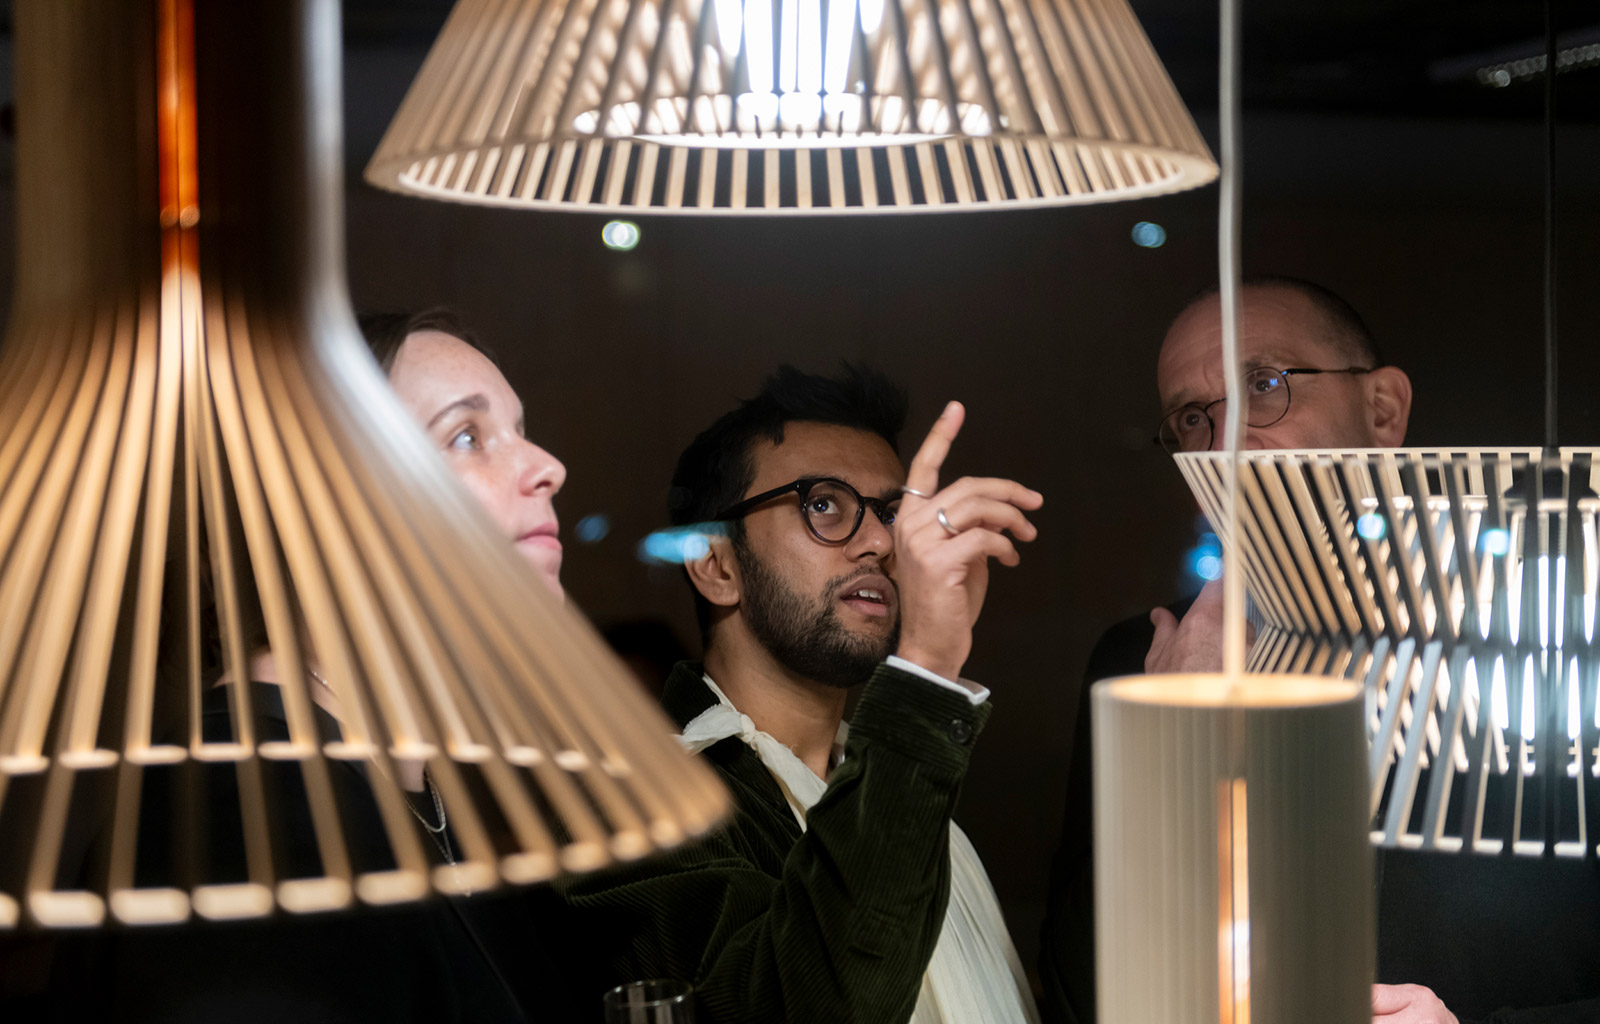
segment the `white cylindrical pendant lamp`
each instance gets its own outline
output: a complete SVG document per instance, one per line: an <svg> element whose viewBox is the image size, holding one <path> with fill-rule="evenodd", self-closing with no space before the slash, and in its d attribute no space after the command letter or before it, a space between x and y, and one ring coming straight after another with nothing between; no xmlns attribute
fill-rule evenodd
<svg viewBox="0 0 1600 1024"><path fill-rule="evenodd" d="M1374 910L1371 851L1367 843L1366 755L1360 686L1350 682L1293 676L1188 675L1123 678L1097 684L1092 697L1093 720L1098 1003L1100 1024L1246 1024L1250 1021L1355 1024L1369 1019L1374 957Z"/></svg>

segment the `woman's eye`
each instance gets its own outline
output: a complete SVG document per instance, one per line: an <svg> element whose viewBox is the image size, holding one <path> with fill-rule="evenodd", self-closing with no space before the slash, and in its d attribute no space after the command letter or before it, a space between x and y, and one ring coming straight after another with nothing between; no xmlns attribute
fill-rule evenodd
<svg viewBox="0 0 1600 1024"><path fill-rule="evenodd" d="M478 450L481 446L477 429L469 427L459 431L452 437L449 443L449 448L457 450Z"/></svg>

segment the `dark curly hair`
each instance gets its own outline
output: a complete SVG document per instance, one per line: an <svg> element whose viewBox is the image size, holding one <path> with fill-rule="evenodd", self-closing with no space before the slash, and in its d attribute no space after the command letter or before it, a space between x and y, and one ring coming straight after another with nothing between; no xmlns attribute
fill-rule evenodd
<svg viewBox="0 0 1600 1024"><path fill-rule="evenodd" d="M898 454L898 440L908 415L907 391L876 370L846 363L832 376L807 374L789 365L780 366L756 394L716 420L690 443L678 460L669 491L668 512L671 523L680 526L711 521L725 509L742 499L754 480L753 444L760 439L782 444L786 423L808 422L843 426L878 435ZM695 609L703 635L709 626L710 605L695 591ZM742 521L726 523L726 533L736 545L744 541Z"/></svg>

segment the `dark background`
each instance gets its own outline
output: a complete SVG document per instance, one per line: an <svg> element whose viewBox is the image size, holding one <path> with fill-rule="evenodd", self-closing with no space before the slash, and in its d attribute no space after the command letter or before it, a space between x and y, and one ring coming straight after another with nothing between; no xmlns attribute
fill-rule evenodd
<svg viewBox="0 0 1600 1024"><path fill-rule="evenodd" d="M997 573L966 674L993 687L995 708L957 815L986 861L1025 961L1031 965L1063 799L1068 747L1085 659L1104 627L1197 586L1184 558L1203 528L1175 468L1149 442L1157 415L1153 360L1166 325L1190 295L1216 281L1216 187L1160 199L1075 209L831 219L641 219L643 243L627 254L602 247L602 216L479 209L390 196L360 182L362 169L448 11L450 0L351 0L346 5L347 222L351 292L361 310L455 306L497 352L526 405L530 435L565 460L571 475L560 499L569 594L596 622L662 617L692 646L691 604L675 571L642 565L635 545L664 522L665 488L678 451L781 361L821 371L845 359L870 361L901 378L914 393L908 455L946 398L963 399L970 415L949 470L1015 477L1045 492L1040 535L1018 570ZM1542 79L1494 89L1477 83L1473 68L1543 51L1540 5L1514 0L1304 0L1248 5L1245 34L1244 268L1313 278L1346 296L1367 318L1389 360L1409 370L1416 388L1411 444L1528 445L1542 441L1543 180ZM1558 233L1562 443L1600 444L1594 385L1600 380L1600 62L1559 75ZM1216 8L1193 0L1134 0L1133 6L1205 134L1216 146ZM1600 42L1600 18L1589 1L1563 0L1557 22L1577 42ZM596 544L579 543L570 527L589 514L607 515L611 531ZM0 225L11 223L10 139L0 145ZM1164 226L1166 245L1140 249L1129 235L1140 220ZM0 56L9 100L9 4L0 4ZM0 274L9 279L13 253L2 245Z"/></svg>

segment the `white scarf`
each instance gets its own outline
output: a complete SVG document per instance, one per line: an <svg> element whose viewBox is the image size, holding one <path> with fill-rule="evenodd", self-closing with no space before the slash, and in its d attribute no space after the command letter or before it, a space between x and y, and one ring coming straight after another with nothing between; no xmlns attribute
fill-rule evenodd
<svg viewBox="0 0 1600 1024"><path fill-rule="evenodd" d="M1019 957L1010 938L991 883L974 848L959 826L949 823L951 874L950 895L942 931L923 981L910 1024L1037 1024L1039 1017ZM784 744L756 728L752 720L738 711L708 675L703 680L720 701L690 721L678 739L688 751L695 754L728 737L738 737L753 749L778 783L802 829L806 828L806 812L822 797L827 785ZM835 743L835 758L841 757L849 727L841 721Z"/></svg>

